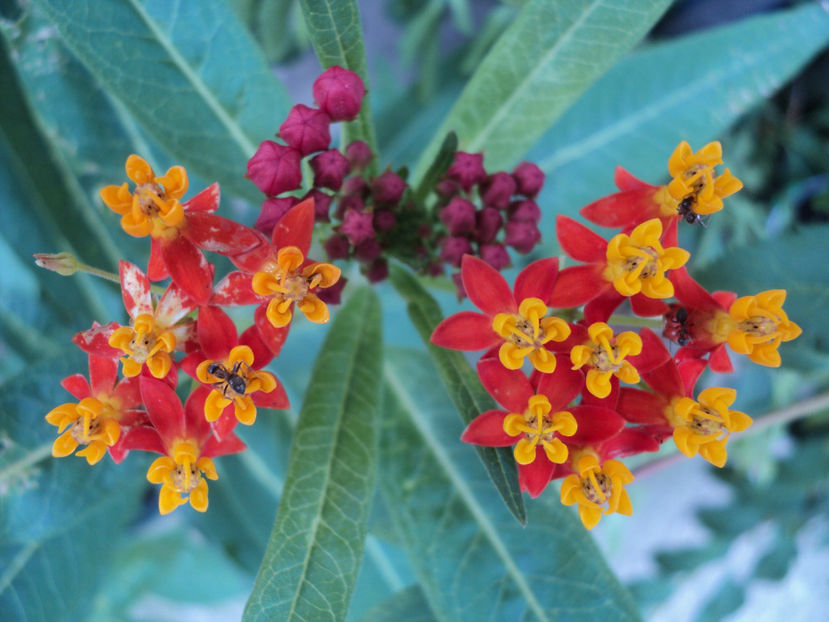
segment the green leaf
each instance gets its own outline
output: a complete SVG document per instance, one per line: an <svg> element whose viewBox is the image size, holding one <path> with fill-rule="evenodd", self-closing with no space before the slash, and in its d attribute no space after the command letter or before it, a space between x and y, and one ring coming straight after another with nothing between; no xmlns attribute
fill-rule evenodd
<svg viewBox="0 0 829 622"><path fill-rule="evenodd" d="M360 618L360 622L437 622L422 591L419 586L411 586L391 596L372 609L364 616Z"/></svg>
<svg viewBox="0 0 829 622"><path fill-rule="evenodd" d="M366 64L366 57L359 11L355 0L339 0L335 2L328 0L300 0L311 40L320 62L325 69L336 64L356 73L361 77L368 91L369 85ZM356 120L343 125L343 144L358 140L365 141L376 155L377 151L375 132L372 121L370 105L370 93L366 93L361 110ZM376 168L377 160L376 156L371 166Z"/></svg>
<svg viewBox="0 0 829 622"><path fill-rule="evenodd" d="M785 365L791 346L808 347L829 352L829 325L825 320L824 313L829 301L829 264L826 260L826 244L829 237L829 226L813 226L747 247L734 249L726 253L720 260L695 277L709 290L728 290L737 292L740 296L751 295L770 289L785 289L787 293L784 309L791 320L801 326L804 333L791 344L781 344L781 353Z"/></svg>
<svg viewBox="0 0 829 622"><path fill-rule="evenodd" d="M745 600L745 588L732 578L728 578L719 584L714 594L696 618L696 622L720 622L741 607Z"/></svg>
<svg viewBox="0 0 829 622"><path fill-rule="evenodd" d="M382 347L379 303L371 289L361 289L354 292L337 314L316 364L297 427L282 499L265 556L245 611L244 620L342 620L345 616L361 564L376 463L376 442Z"/></svg>
<svg viewBox="0 0 829 622"><path fill-rule="evenodd" d="M806 63L829 41L829 16L818 4L805 4L795 9L751 18L649 47L620 62L603 77L560 118L529 155L549 176L547 184L555 190L542 196L546 227L542 230L551 240L555 213L574 213L577 209L613 189L613 170L618 164L653 184L667 176L667 159L680 140L688 140L696 150L717 137L752 106L767 98ZM724 156L728 163L728 144Z"/></svg>
<svg viewBox="0 0 829 622"><path fill-rule="evenodd" d="M439 180L444 176L454 160L454 156L458 146L458 140L457 135L453 132L449 132L444 139L436 156L420 183L413 197L414 202L418 204L422 204Z"/></svg>
<svg viewBox="0 0 829 622"><path fill-rule="evenodd" d="M379 482L426 597L437 618L446 621L491 620L576 621L639 620L635 604L606 565L593 541L572 510L562 506L553 490L529 504L527 527L519 526L493 494L485 473L468 446L459 441L463 425L451 414L452 408L425 353L388 350L383 370L387 388L382 431Z"/></svg>
<svg viewBox="0 0 829 622"><path fill-rule="evenodd" d="M461 353L434 346L430 342L431 333L443 318L438 304L412 275L398 266L393 266L390 275L391 282L407 303L407 311L430 355L463 423L467 424L480 414L497 406L483 387L474 371ZM508 509L521 524L526 524L526 512L518 482L517 471L510 448L476 447L477 452Z"/></svg>
<svg viewBox="0 0 829 622"><path fill-rule="evenodd" d="M416 181L434 157L445 134L452 130L457 132L463 151L485 151L487 167L494 170L514 165L578 96L611 66L613 62L643 37L669 4L671 0L649 0L633 3L621 0L592 0L588 2L551 2L547 0L530 0L523 8L513 23L502 35L478 68L418 164L414 177Z"/></svg>
<svg viewBox="0 0 829 622"><path fill-rule="evenodd" d="M35 0L55 25L68 48L87 66L105 91L117 97L153 138L179 162L210 181L218 180L226 191L256 199L260 194L243 177L245 162L254 152L258 142L272 136L289 105L286 96L268 68L255 42L227 4L218 0L204 0L196 3L179 0L114 0L103 4L94 0L80 0L69 5L60 0Z"/></svg>

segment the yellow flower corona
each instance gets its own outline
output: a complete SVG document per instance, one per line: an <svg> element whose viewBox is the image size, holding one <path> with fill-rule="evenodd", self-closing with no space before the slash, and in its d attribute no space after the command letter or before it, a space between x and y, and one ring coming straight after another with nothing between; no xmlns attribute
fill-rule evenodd
<svg viewBox="0 0 829 622"><path fill-rule="evenodd" d="M730 348L735 352L746 355L754 362L765 366L776 367L780 366L781 360L778 348L781 342L788 342L798 337L802 332L801 328L789 319L782 307L786 297L786 290L769 290L755 295L738 298L729 308L730 324L727 339Z"/></svg>
<svg viewBox="0 0 829 622"><path fill-rule="evenodd" d="M726 444L731 433L743 431L753 423L752 418L741 412L728 409L736 399L735 389L714 387L706 389L699 394L698 401L686 397L678 399L668 408L667 417L674 428L673 437L678 448L684 455L691 457L698 454L713 465L721 468L726 463L727 457Z"/></svg>
<svg viewBox="0 0 829 622"><path fill-rule="evenodd" d="M340 279L340 269L332 264L320 262L313 262L303 267L306 258L298 247L290 246L279 249L276 262L270 261L252 278L252 288L255 293L262 296L271 297L266 313L268 319L273 326L278 328L288 325L292 318L292 306L294 302L310 321L317 323L326 323L329 319L329 312L326 305L313 291L318 288L329 288Z"/></svg>
<svg viewBox="0 0 829 622"><path fill-rule="evenodd" d="M184 219L184 211L179 199L186 193L188 186L188 179L186 171L182 166L172 166L164 176L156 176L149 164L140 156L133 154L128 157L125 166L127 177L136 184L135 190L131 193L127 184L106 186L100 192L101 199L112 210L122 216L121 225L125 232L134 237L143 237L149 235L153 237L164 237L172 234Z"/></svg>
<svg viewBox="0 0 829 622"><path fill-rule="evenodd" d="M735 193L743 187L742 182L732 174L729 169L725 169L722 174L717 175L714 166L723 164L721 143L717 141L709 143L694 153L687 141L681 141L669 159L668 169L672 179L667 186L668 194L675 204L674 213L681 209L701 215L708 215L723 209L722 199ZM663 204L667 202L667 197L663 194L660 198Z"/></svg>
<svg viewBox="0 0 829 622"><path fill-rule="evenodd" d="M170 355L176 348L176 337L171 331L159 329L153 316L148 314L140 314L135 319L130 327L123 326L114 331L108 341L109 345L124 352L127 356L121 358L123 374L127 377L133 377L139 374L145 362L154 378L164 378L170 371L172 364L172 359Z"/></svg>
<svg viewBox="0 0 829 622"><path fill-rule="evenodd" d="M200 457L196 443L191 440L182 440L175 443L170 456L161 456L152 463L147 472L147 478L150 483L162 485L159 497L159 510L162 515L167 514L189 501L192 507L199 512L205 512L208 506L208 486L204 478L217 481L218 477L213 461L207 457Z"/></svg>
<svg viewBox="0 0 829 622"><path fill-rule="evenodd" d="M501 337L505 339L499 350L499 359L506 369L520 369L523 364L524 358L528 357L534 368L543 373L552 373L556 366L555 355L543 346L550 341L562 342L569 337L571 330L568 324L561 319L553 316L545 317L548 307L539 298L526 298L520 302L518 314L499 313L493 317L492 328Z"/></svg>
<svg viewBox="0 0 829 622"><path fill-rule="evenodd" d="M627 297L641 293L650 298L663 299L675 295L673 286L666 276L664 272L682 267L690 257L690 253L678 247L663 248L660 241L662 233L662 225L659 219L655 218L644 222L634 228L629 236L623 233L615 236L609 241L606 252L607 266L603 272L603 278L611 282L618 293Z"/></svg>
<svg viewBox="0 0 829 622"><path fill-rule="evenodd" d="M119 408L111 403L87 396L78 403L65 403L51 410L45 417L47 422L58 427L59 436L54 442L52 449L52 457L64 457L72 454L79 445L86 444L86 448L76 454L86 458L88 464L93 465L102 459L108 447L112 446L120 439L121 429L117 419Z"/></svg>
<svg viewBox="0 0 829 622"><path fill-rule="evenodd" d="M503 424L504 431L511 436L524 436L516 444L513 451L516 460L519 464L526 465L532 463L536 457L536 447L540 444L551 463L562 464L567 460L568 450L561 440L554 437L556 432L564 436L572 436L577 430L577 423L571 412L563 411L551 413L552 407L547 397L543 395L534 395L529 400L527 408L524 413L509 413L505 418Z"/></svg>
<svg viewBox="0 0 829 622"><path fill-rule="evenodd" d="M239 422L245 425L252 425L256 420L257 409L250 394L260 391L268 394L276 388L278 382L272 373L252 369L254 354L250 347L245 345L240 345L233 348L223 361L206 360L199 364L196 370L197 378L204 383L215 387L205 400L204 411L207 421L216 421L228 405L233 404L235 415Z"/></svg>
<svg viewBox="0 0 829 622"><path fill-rule="evenodd" d="M639 383L640 377L635 367L624 358L630 355L636 356L642 352L642 342L640 336L631 331L626 331L614 337L612 328L604 322L595 322L588 328L589 342L571 348L570 357L574 370L587 366L586 385L591 394L600 398L606 398L611 392L611 377L615 375L622 381L631 384Z"/></svg>
<svg viewBox="0 0 829 622"><path fill-rule="evenodd" d="M633 515L632 505L628 493L623 487L633 481L634 477L624 464L616 460L607 460L600 464L597 454L587 448L572 457L575 473L565 478L561 487L561 502L567 506L578 504L579 515L585 528L592 530L600 521L602 514L618 513L626 515Z"/></svg>

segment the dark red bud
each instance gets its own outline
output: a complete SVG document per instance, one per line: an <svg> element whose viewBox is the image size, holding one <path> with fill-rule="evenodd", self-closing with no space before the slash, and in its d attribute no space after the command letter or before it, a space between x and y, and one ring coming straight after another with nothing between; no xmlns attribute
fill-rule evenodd
<svg viewBox="0 0 829 622"><path fill-rule="evenodd" d="M477 241L482 244L493 241L497 235L503 224L503 219L499 211L494 208L487 207L477 213L476 217L477 225Z"/></svg>
<svg viewBox="0 0 829 622"><path fill-rule="evenodd" d="M368 195L369 190L367 182L361 177L351 177L345 180L343 188L343 195L355 194L364 197Z"/></svg>
<svg viewBox="0 0 829 622"><path fill-rule="evenodd" d="M428 265L426 269L426 273L431 276L435 277L443 275L445 270L443 264L439 262L433 262Z"/></svg>
<svg viewBox="0 0 829 622"><path fill-rule="evenodd" d="M373 261L380 256L382 249L376 238L371 238L364 241L355 247L354 255L359 260L365 263L368 263Z"/></svg>
<svg viewBox="0 0 829 622"><path fill-rule="evenodd" d="M389 273L387 260L381 258L374 261L365 274L370 283L375 283L380 282L386 279Z"/></svg>
<svg viewBox="0 0 829 622"><path fill-rule="evenodd" d="M348 173L350 167L347 159L336 149L330 149L315 156L309 161L314 174L314 186L329 188L333 190L339 190L343 184L343 180Z"/></svg>
<svg viewBox="0 0 829 622"><path fill-rule="evenodd" d="M406 182L398 175L390 170L372 180L371 187L372 196L376 204L383 205L396 205L401 199L406 187Z"/></svg>
<svg viewBox="0 0 829 622"><path fill-rule="evenodd" d="M348 259L349 251L351 246L346 236L335 233L322 244L327 253L329 260Z"/></svg>
<svg viewBox="0 0 829 622"><path fill-rule="evenodd" d="M467 200L460 197L455 197L443 208L440 214L440 219L446 226L451 235L459 235L468 233L474 230L476 223L476 209L474 204Z"/></svg>
<svg viewBox="0 0 829 622"><path fill-rule="evenodd" d="M341 276L339 280L333 285L331 287L315 290L315 294L319 297L318 298L327 304L335 305L340 304L342 291L348 280L345 276Z"/></svg>
<svg viewBox="0 0 829 622"><path fill-rule="evenodd" d="M396 215L390 210L386 209L382 209L375 212L374 219L374 226L376 230L383 232L393 229L396 223Z"/></svg>
<svg viewBox="0 0 829 622"><path fill-rule="evenodd" d="M273 196L298 188L303 180L300 166L301 156L300 152L291 147L280 145L273 141L267 140L262 142L254 155L247 163L247 175L256 186L266 195Z"/></svg>
<svg viewBox="0 0 829 622"><path fill-rule="evenodd" d="M330 207L334 197L330 195L315 189L311 189L302 199L313 198L314 200L315 216L315 222L330 222Z"/></svg>
<svg viewBox="0 0 829 622"><path fill-rule="evenodd" d="M320 75L313 84L313 96L320 108L330 116L333 121L346 121L354 119L360 111L361 105L365 92L365 87L360 77L355 73L338 66L332 66Z"/></svg>
<svg viewBox="0 0 829 622"><path fill-rule="evenodd" d="M286 197L284 198L270 198L265 200L262 205L260 213L255 223L254 227L266 235L270 236L275 226L281 217L292 207L297 204L298 200L293 197Z"/></svg>
<svg viewBox="0 0 829 622"><path fill-rule="evenodd" d="M545 174L538 166L531 162L521 162L515 169L512 174L516 183L517 193L530 198L535 197L543 187L545 179Z"/></svg>
<svg viewBox="0 0 829 622"><path fill-rule="evenodd" d="M374 156L368 144L363 141L353 141L347 145L345 155L351 165L352 170L359 171L363 169L370 163Z"/></svg>
<svg viewBox="0 0 829 622"><path fill-rule="evenodd" d="M441 249L440 258L445 262L456 267L460 267L461 261L464 254L473 254L473 249L468 239L464 237L446 237L441 244Z"/></svg>
<svg viewBox="0 0 829 622"><path fill-rule="evenodd" d="M502 244L496 243L487 244L481 245L479 253L481 258L487 263L495 269L500 271L504 268L509 266L511 262L509 255L506 249Z"/></svg>
<svg viewBox="0 0 829 622"><path fill-rule="evenodd" d="M349 209L345 214L342 225L340 226L339 231L348 237L350 243L355 246L368 239L374 237L375 233L372 225L373 215L369 212L359 212L353 209Z"/></svg>
<svg viewBox="0 0 829 622"><path fill-rule="evenodd" d="M505 244L512 247L521 253L528 253L541 240L541 235L537 225L531 222L508 222L505 227L506 233Z"/></svg>
<svg viewBox="0 0 829 622"><path fill-rule="evenodd" d="M458 151L455 154L453 164L448 168L447 175L449 179L458 183L464 190L469 191L472 187L485 181L487 177L486 172L483 166L483 153L469 153Z"/></svg>
<svg viewBox="0 0 829 622"><path fill-rule="evenodd" d="M530 222L537 225L541 218L541 210L535 201L528 199L527 200L517 201L510 204L508 221L513 222Z"/></svg>
<svg viewBox="0 0 829 622"><path fill-rule="evenodd" d="M303 155L327 149L331 140L329 127L330 117L323 111L300 104L292 107L286 119L279 128L279 136L290 146L296 149Z"/></svg>
<svg viewBox="0 0 829 622"><path fill-rule="evenodd" d="M458 183L449 179L444 179L436 183L435 190L440 197L450 198L454 196L459 192L460 188Z"/></svg>
<svg viewBox="0 0 829 622"><path fill-rule="evenodd" d="M504 209L509 205L510 200L516 189L516 184L512 176L504 172L498 172L488 177L482 197L483 203L487 206Z"/></svg>

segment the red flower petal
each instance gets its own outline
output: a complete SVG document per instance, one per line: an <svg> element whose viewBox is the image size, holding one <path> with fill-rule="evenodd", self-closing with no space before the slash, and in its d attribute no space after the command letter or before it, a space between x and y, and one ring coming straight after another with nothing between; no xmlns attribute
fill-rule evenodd
<svg viewBox="0 0 829 622"><path fill-rule="evenodd" d="M215 289L210 302L214 305L238 305L259 304L266 301L263 297L256 295L252 288L252 276L243 272L235 271L227 274L218 284Z"/></svg>
<svg viewBox="0 0 829 622"><path fill-rule="evenodd" d="M727 310L721 308L717 300L689 275L685 266L678 269L672 270L668 273L668 278L674 286L675 292L675 297L684 305L692 309L719 310Z"/></svg>
<svg viewBox="0 0 829 622"><path fill-rule="evenodd" d="M579 445L586 445L599 443L617 434L625 426L625 420L614 410L597 406L587 405L581 405L568 409L576 419L578 426L576 433L569 437L561 437L562 441L568 444Z"/></svg>
<svg viewBox="0 0 829 622"><path fill-rule="evenodd" d="M666 363L671 359L671 355L661 338L649 328L642 328L639 333L643 345L641 354L636 356L628 356L627 360L631 362L641 374L649 372Z"/></svg>
<svg viewBox="0 0 829 622"><path fill-rule="evenodd" d="M652 434L645 430L634 428L627 428L614 437L603 443L599 451L601 459L604 460L615 458L620 458L645 452L653 452L658 451L660 444L654 438Z"/></svg>
<svg viewBox="0 0 829 622"><path fill-rule="evenodd" d="M89 384L87 380L83 375L78 373L69 376L63 379L60 384L65 389L74 397L79 400L92 396L92 392ZM116 361L113 359L106 359L111 360Z"/></svg>
<svg viewBox="0 0 829 622"><path fill-rule="evenodd" d="M683 386L677 366L673 359L670 359L662 365L648 372L642 374L642 378L655 393L669 399L675 396L684 396Z"/></svg>
<svg viewBox="0 0 829 622"><path fill-rule="evenodd" d="M711 294L714 299L720 305L723 310L728 310L736 299L738 294L728 291L716 291Z"/></svg>
<svg viewBox="0 0 829 622"><path fill-rule="evenodd" d="M168 327L173 325L180 320L197 306L190 297L175 283L171 283L165 291L160 300L154 316L160 324Z"/></svg>
<svg viewBox="0 0 829 622"><path fill-rule="evenodd" d="M256 231L244 225L214 214L198 213L188 215L186 225L180 232L198 248L225 255L233 255L252 250L260 243L260 238Z"/></svg>
<svg viewBox="0 0 829 622"><path fill-rule="evenodd" d="M436 327L430 339L431 344L450 349L468 351L473 351L492 348L504 340L492 330L492 322L490 318L480 313L469 311L462 311L446 318Z"/></svg>
<svg viewBox="0 0 829 622"><path fill-rule="evenodd" d="M733 372L733 368L725 343L721 344L711 351L709 358L709 365L712 371L720 373L728 373Z"/></svg>
<svg viewBox="0 0 829 622"><path fill-rule="evenodd" d="M689 397L693 396L694 388L699 378L706 367L706 361L701 359L691 359L677 363L677 367L684 390L684 395Z"/></svg>
<svg viewBox="0 0 829 622"><path fill-rule="evenodd" d="M174 391L167 383L142 374L140 378L140 389L143 402L146 408L149 419L168 450L172 448L172 443L178 440L184 439L189 435L185 425L185 414L179 399Z"/></svg>
<svg viewBox="0 0 829 622"><path fill-rule="evenodd" d="M619 398L620 390L620 380L613 375L610 379L611 391L606 397L600 398L594 395L585 387L582 393L582 397L580 405L585 406L597 406L612 410L616 410Z"/></svg>
<svg viewBox="0 0 829 622"><path fill-rule="evenodd" d="M527 298L537 298L546 303L552 293L558 274L558 258L548 258L535 261L530 264L519 273L516 279L514 287L516 301L521 301Z"/></svg>
<svg viewBox="0 0 829 622"><path fill-rule="evenodd" d="M579 213L586 219L601 226L612 228L634 226L658 215L659 209L653 198L656 188L645 186L609 195L597 200L581 209Z"/></svg>
<svg viewBox="0 0 829 622"><path fill-rule="evenodd" d="M288 409L290 405L289 399L282 382L277 382L276 388L272 391L268 393L264 393L260 391L252 394L252 398L255 404L260 407L281 410Z"/></svg>
<svg viewBox="0 0 829 622"><path fill-rule="evenodd" d="M275 356L279 355L290 330L290 323L283 327L278 328L273 326L267 318L267 304L261 304L256 309L254 315L255 323L259 336L264 344L271 352Z"/></svg>
<svg viewBox="0 0 829 622"><path fill-rule="evenodd" d="M617 407L617 411L627 422L642 424L665 424L664 408L669 404L665 398L643 390L625 387L621 390Z"/></svg>
<svg viewBox="0 0 829 622"><path fill-rule="evenodd" d="M198 305L206 304L212 292L213 276L213 269L202 254L193 243L182 236L177 236L162 244L162 254L168 270L173 281Z"/></svg>
<svg viewBox="0 0 829 622"><path fill-rule="evenodd" d="M212 429L209 422L206 420L204 407L207 396L212 392L213 388L203 385L199 385L187 398L184 408L184 418L187 436L196 440L200 447L203 447L205 442L212 434Z"/></svg>
<svg viewBox="0 0 829 622"><path fill-rule="evenodd" d="M604 264L606 261L607 241L573 219L559 214L556 219L556 236L563 250L572 258L585 263L599 263Z"/></svg>
<svg viewBox="0 0 829 622"><path fill-rule="evenodd" d="M489 410L481 414L471 421L461 436L461 440L467 443L484 446L497 447L503 447L510 446L515 443L517 439L507 434L503 428L503 422L508 412L500 410Z"/></svg>
<svg viewBox="0 0 829 622"><path fill-rule="evenodd" d="M208 359L201 350L190 353L178 362L178 368L183 371L192 378L197 379L196 370L199 364Z"/></svg>
<svg viewBox="0 0 829 622"><path fill-rule="evenodd" d="M241 452L246 449L245 443L237 436L231 432L228 436L220 440L215 436L208 439L202 449L202 456L209 457L214 457Z"/></svg>
<svg viewBox="0 0 829 622"><path fill-rule="evenodd" d="M462 259L461 272L463 284L469 300L490 317L502 312L515 313L518 308L509 286L503 276L488 264L479 258L469 255L464 255Z"/></svg>
<svg viewBox="0 0 829 622"><path fill-rule="evenodd" d="M554 288L549 300L549 306L560 308L569 308L579 306L597 297L611 285L601 277L601 266L591 265L582 265L566 268L559 272Z"/></svg>
<svg viewBox="0 0 829 622"><path fill-rule="evenodd" d="M519 370L509 370L503 367L498 358L481 359L477 365L477 372L483 385L496 402L511 412L523 413L526 409L529 399L534 393L533 388L524 373Z"/></svg>
<svg viewBox="0 0 829 622"><path fill-rule="evenodd" d="M123 378L115 387L112 393L113 396L120 401L122 408L131 409L143 402L140 394L139 381L138 377L131 378ZM125 425L122 419L122 424Z"/></svg>
<svg viewBox="0 0 829 622"><path fill-rule="evenodd" d="M653 186L635 177L621 166L617 166L614 172L614 183L620 191L626 191L644 188L657 188L657 186Z"/></svg>
<svg viewBox="0 0 829 622"><path fill-rule="evenodd" d="M120 281L124 306L130 318L135 318L142 314L152 315L154 311L150 290L150 281L139 267L122 259L119 264Z"/></svg>
<svg viewBox="0 0 829 622"><path fill-rule="evenodd" d="M198 338L202 349L207 359L218 360L224 359L233 347L238 346L238 337L235 325L229 316L217 306L201 306L199 310L197 325Z"/></svg>
<svg viewBox="0 0 829 622"><path fill-rule="evenodd" d="M159 281L168 278L169 274L166 267L161 250L161 242L156 238L151 238L150 255L147 270L147 276L150 281Z"/></svg>
<svg viewBox="0 0 829 622"><path fill-rule="evenodd" d="M80 349L89 354L103 357L114 358L121 356L122 352L108 345L108 341L113 332L122 326L116 322L111 322L105 325L100 325L95 321L92 328L85 331L78 332L73 336L72 340Z"/></svg>
<svg viewBox="0 0 829 622"><path fill-rule="evenodd" d="M214 212L218 209L220 201L220 188L218 183L214 183L209 186L187 201L182 206L187 215L188 219L193 213L209 213Z"/></svg>
<svg viewBox="0 0 829 622"><path fill-rule="evenodd" d="M270 258L275 256L275 252L268 238L256 230L258 244L248 251L229 256L230 261L240 270L246 273L253 274L259 271L264 263Z"/></svg>
<svg viewBox="0 0 829 622"><path fill-rule="evenodd" d="M299 203L286 212L277 223L272 234L272 243L278 250L287 246L294 246L300 249L303 255L307 257L310 246L314 223L314 201L312 197Z"/></svg>
<svg viewBox="0 0 829 622"><path fill-rule="evenodd" d="M254 361L252 367L255 369L260 369L267 365L274 357L274 354L264 342L261 337L258 327L254 324L245 330L239 338L239 344L250 347L254 355ZM287 330L282 330L278 333L283 340L287 335Z"/></svg>
<svg viewBox="0 0 829 622"><path fill-rule="evenodd" d="M646 317L661 316L668 312L669 308L667 304L661 300L647 297L643 294L639 293L630 298L633 313L642 317Z"/></svg>
<svg viewBox="0 0 829 622"><path fill-rule="evenodd" d="M584 310L584 320L587 325L597 322L607 322L610 317L620 304L624 301L625 297L620 294L613 288L609 287L606 291L588 302Z"/></svg>
<svg viewBox="0 0 829 622"><path fill-rule="evenodd" d="M92 395L111 393L115 385L117 379L118 361L112 358L89 355L89 376Z"/></svg>
<svg viewBox="0 0 829 622"><path fill-rule="evenodd" d="M537 393L547 396L553 412L567 409L567 405L581 392L584 384L584 376L582 372L571 369L570 359L568 355L558 354L556 358L556 367L553 373L547 374L542 374L538 384Z"/></svg>
<svg viewBox="0 0 829 622"><path fill-rule="evenodd" d="M536 447L536 457L534 461L527 465L518 465L519 477L519 484L522 491L527 491L533 499L538 497L544 490L551 480L555 466L556 465L548 460L542 447L540 445Z"/></svg>
<svg viewBox="0 0 829 622"><path fill-rule="evenodd" d="M160 453L164 454L166 451L161 438L155 428L148 426L137 426L129 429L120 437L118 442L114 446L110 448L110 453L116 463L120 463L130 450L136 450Z"/></svg>

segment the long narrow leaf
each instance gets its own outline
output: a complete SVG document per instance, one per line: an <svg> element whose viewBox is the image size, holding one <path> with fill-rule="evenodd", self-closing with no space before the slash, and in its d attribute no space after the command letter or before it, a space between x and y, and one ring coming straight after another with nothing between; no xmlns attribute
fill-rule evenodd
<svg viewBox="0 0 829 622"><path fill-rule="evenodd" d="M476 374L460 352L447 350L430 344L429 339L436 326L442 319L441 311L436 302L411 274L395 266L391 273L391 282L408 304L407 308L410 318L425 344L445 386L464 424L468 424L473 418L487 410L495 408L495 404L481 384ZM516 466L510 450L505 448L477 447L478 453L498 491L510 512L522 524L526 523L526 512L518 482Z"/></svg>
<svg viewBox="0 0 829 622"><path fill-rule="evenodd" d="M643 37L669 4L671 0L648 0L632 3L625 0L601 0L552 2L548 0L529 0L513 23L502 35L480 65L422 157L416 169L415 180L425 171L447 132L455 130L465 151L486 151L486 164L494 169L511 166L524 154L579 95L623 54Z"/></svg>
<svg viewBox="0 0 829 622"><path fill-rule="evenodd" d="M355 292L337 315L316 364L299 419L282 497L271 537L244 615L245 622L264 620L344 620L361 564L376 464L376 422L378 414L382 348L379 302L371 290L363 289Z"/></svg>

